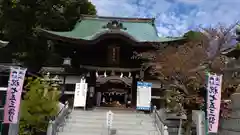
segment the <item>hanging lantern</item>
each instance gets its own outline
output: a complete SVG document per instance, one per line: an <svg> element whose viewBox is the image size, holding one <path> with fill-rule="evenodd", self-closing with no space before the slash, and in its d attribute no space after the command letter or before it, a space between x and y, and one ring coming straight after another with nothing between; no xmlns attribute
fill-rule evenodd
<svg viewBox="0 0 240 135"><path fill-rule="evenodd" d="M64 58L63 65L64 66L71 66L71 58L67 57L68 58Z"/></svg>
<svg viewBox="0 0 240 135"><path fill-rule="evenodd" d="M112 70L111 75L111 76L115 76L115 71Z"/></svg>
<svg viewBox="0 0 240 135"><path fill-rule="evenodd" d="M123 76L123 73L121 73L120 78L124 77Z"/></svg>
<svg viewBox="0 0 240 135"><path fill-rule="evenodd" d="M104 73L104 77L107 77L106 70Z"/></svg>
<svg viewBox="0 0 240 135"><path fill-rule="evenodd" d="M90 73L88 72L86 76L86 77L90 77Z"/></svg>

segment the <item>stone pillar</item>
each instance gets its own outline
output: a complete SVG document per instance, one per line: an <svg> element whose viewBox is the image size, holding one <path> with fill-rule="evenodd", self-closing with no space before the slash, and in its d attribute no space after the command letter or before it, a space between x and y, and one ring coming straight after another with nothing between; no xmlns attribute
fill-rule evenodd
<svg viewBox="0 0 240 135"><path fill-rule="evenodd" d="M240 93L236 93L231 96L232 103L231 106L232 112L231 110L230 118L226 119L220 119L219 127L220 127L219 131L219 135L240 135L240 103L239 105L240 101Z"/></svg>

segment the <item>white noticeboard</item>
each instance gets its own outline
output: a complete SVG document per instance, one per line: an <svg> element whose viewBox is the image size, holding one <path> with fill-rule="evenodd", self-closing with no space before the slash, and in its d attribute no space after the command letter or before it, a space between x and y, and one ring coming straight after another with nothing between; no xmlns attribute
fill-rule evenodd
<svg viewBox="0 0 240 135"><path fill-rule="evenodd" d="M106 119L107 117L106 122L106 124L108 129L111 129L113 121L113 117L114 113L112 111L108 111L106 114Z"/></svg>
<svg viewBox="0 0 240 135"><path fill-rule="evenodd" d="M85 107L86 103L86 99L87 95L88 84L86 83L76 83L75 89L74 100L74 107Z"/></svg>
<svg viewBox="0 0 240 135"><path fill-rule="evenodd" d="M151 93L152 83L144 82L137 82L137 105L136 109L139 110L151 110Z"/></svg>

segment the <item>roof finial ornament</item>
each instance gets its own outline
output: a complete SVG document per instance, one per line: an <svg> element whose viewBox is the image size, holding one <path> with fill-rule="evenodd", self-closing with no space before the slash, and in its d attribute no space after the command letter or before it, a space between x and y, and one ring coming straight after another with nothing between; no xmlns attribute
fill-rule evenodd
<svg viewBox="0 0 240 135"><path fill-rule="evenodd" d="M122 26L124 25L123 24L117 20L113 20L107 23L107 24L102 27L105 28L118 30L122 29L123 30L127 30L127 28Z"/></svg>

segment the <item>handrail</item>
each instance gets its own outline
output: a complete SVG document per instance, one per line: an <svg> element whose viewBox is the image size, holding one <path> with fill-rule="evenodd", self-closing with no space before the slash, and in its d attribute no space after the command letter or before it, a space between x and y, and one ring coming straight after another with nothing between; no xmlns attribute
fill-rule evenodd
<svg viewBox="0 0 240 135"><path fill-rule="evenodd" d="M154 117L154 121L157 128L160 133L160 135L169 135L168 131L168 127L166 126L161 118L158 113L157 110L156 106L155 105L153 111Z"/></svg>
<svg viewBox="0 0 240 135"><path fill-rule="evenodd" d="M57 131L58 133L61 127L62 129L62 131L66 123L66 118L68 117L69 111L69 104L67 101L64 105L64 107L59 111L57 115L50 120L49 123L47 131L47 135L57 135Z"/></svg>
<svg viewBox="0 0 240 135"><path fill-rule="evenodd" d="M55 116L50 120L54 121L59 115L60 117L60 115L66 107L66 106L70 104L67 102L66 102L59 112L58 112L56 116Z"/></svg>

